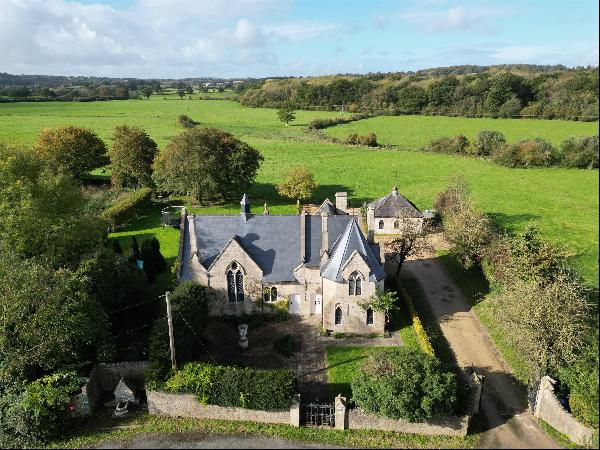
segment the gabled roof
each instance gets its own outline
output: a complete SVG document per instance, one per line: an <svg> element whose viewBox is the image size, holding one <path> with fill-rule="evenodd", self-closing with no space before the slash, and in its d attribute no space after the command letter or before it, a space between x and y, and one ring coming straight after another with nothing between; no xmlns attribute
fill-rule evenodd
<svg viewBox="0 0 600 450"><path fill-rule="evenodd" d="M356 220L353 218L347 225L345 230L336 241L332 249L331 256L321 271L321 276L330 280L338 282L343 281L342 270L345 264L355 251L364 259L370 270L369 277L369 281L378 281L385 278L385 273L383 268L377 259L361 231Z"/></svg>
<svg viewBox="0 0 600 450"><path fill-rule="evenodd" d="M326 213L329 215L346 215L348 214L344 211L337 209L335 205L328 199L330 198L326 198L324 201L316 211L316 215L320 215L324 213Z"/></svg>
<svg viewBox="0 0 600 450"><path fill-rule="evenodd" d="M391 193L379 199L374 201L369 204L374 210L374 216L386 218L394 217L415 218L422 218L423 216L416 206L399 193L396 187L394 187Z"/></svg>

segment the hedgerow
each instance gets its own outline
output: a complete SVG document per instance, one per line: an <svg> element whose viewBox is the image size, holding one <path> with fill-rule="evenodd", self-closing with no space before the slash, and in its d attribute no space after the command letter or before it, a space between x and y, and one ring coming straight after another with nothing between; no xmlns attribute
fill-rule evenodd
<svg viewBox="0 0 600 450"><path fill-rule="evenodd" d="M143 188L130 192L120 198L111 206L102 212L101 217L107 221L112 229L114 229L125 223L135 217L138 212L149 205L152 193L152 189L148 188Z"/></svg>

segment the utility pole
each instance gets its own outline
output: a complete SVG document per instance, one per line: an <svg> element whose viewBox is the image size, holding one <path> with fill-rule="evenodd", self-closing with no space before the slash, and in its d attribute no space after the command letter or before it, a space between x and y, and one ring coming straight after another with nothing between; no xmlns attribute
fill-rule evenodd
<svg viewBox="0 0 600 450"><path fill-rule="evenodd" d="M172 368L176 370L176 364L175 347L173 329L172 317L170 299L170 292L166 291L165 297L167 310L167 315L169 335L169 341L171 358Z"/></svg>

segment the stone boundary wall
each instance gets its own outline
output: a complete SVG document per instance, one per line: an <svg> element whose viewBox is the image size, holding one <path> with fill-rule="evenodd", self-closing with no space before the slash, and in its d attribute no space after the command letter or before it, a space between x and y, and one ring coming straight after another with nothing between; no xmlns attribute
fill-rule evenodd
<svg viewBox="0 0 600 450"><path fill-rule="evenodd" d="M569 437L575 443L581 445L590 445L592 441L594 430L578 422L569 412L565 410L556 397L554 393L554 385L556 381L546 375L541 380L536 399L536 406L534 412L534 416L545 421L555 429Z"/></svg>
<svg viewBox="0 0 600 450"><path fill-rule="evenodd" d="M289 411L267 411L228 407L224 407L215 405L204 405L199 402L195 395L191 394L173 394L156 391L147 391L148 410L150 415L155 415L173 417L189 417L203 419L216 419L238 421L248 421L264 423L281 424L285 424L299 426L300 415L299 412L299 396L296 398Z"/></svg>

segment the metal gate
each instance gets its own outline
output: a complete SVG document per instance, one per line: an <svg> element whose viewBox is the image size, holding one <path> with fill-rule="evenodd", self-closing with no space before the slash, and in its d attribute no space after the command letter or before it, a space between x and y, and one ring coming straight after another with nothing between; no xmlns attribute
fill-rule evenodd
<svg viewBox="0 0 600 450"><path fill-rule="evenodd" d="M315 403L301 404L301 416L303 419L303 424L307 426L324 426L335 427L335 406L331 403L323 404Z"/></svg>

